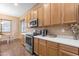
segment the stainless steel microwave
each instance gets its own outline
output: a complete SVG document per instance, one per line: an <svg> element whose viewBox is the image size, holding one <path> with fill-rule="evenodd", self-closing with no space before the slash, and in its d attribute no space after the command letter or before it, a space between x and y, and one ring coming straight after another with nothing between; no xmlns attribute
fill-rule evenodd
<svg viewBox="0 0 79 59"><path fill-rule="evenodd" d="M38 19L34 19L30 20L30 27L32 28L33 27L37 27L38 25Z"/></svg>

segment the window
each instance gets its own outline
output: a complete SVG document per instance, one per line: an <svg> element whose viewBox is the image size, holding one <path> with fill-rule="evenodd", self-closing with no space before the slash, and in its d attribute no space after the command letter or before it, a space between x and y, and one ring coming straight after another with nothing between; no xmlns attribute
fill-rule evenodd
<svg viewBox="0 0 79 59"><path fill-rule="evenodd" d="M7 20L3 20L0 22L0 26L1 30L0 28L1 32L11 32L11 21Z"/></svg>
<svg viewBox="0 0 79 59"><path fill-rule="evenodd" d="M25 20L21 20L21 32L26 32L26 21Z"/></svg>

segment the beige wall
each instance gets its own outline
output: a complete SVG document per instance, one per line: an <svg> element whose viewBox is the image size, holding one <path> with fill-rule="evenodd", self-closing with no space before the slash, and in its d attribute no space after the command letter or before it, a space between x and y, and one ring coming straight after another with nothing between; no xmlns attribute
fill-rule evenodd
<svg viewBox="0 0 79 59"><path fill-rule="evenodd" d="M24 18L27 16L25 14L19 18L19 36L18 34L19 39L23 39L24 37L22 34L22 32L20 32L21 27L20 26L20 21L27 18Z"/></svg>
<svg viewBox="0 0 79 59"><path fill-rule="evenodd" d="M58 26L47 27L49 33L47 34L54 34L67 36L73 36L73 34L69 27L70 26L62 25L56 25ZM64 31L63 32L63 30L64 30Z"/></svg>
<svg viewBox="0 0 79 59"><path fill-rule="evenodd" d="M15 38L17 38L19 33L19 21L18 23L19 19L20 18L16 17L5 15L0 14L0 19L11 20L12 22L12 31L9 33L5 33L3 34L15 36Z"/></svg>

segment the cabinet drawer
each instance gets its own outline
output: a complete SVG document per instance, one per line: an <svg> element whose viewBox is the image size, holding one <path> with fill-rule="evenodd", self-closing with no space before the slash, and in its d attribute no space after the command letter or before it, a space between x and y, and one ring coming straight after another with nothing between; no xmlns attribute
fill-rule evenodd
<svg viewBox="0 0 79 59"><path fill-rule="evenodd" d="M46 46L44 46L40 44L39 47L39 56L46 56L47 55Z"/></svg>
<svg viewBox="0 0 79 59"><path fill-rule="evenodd" d="M39 40L39 44L46 46L46 40L40 39Z"/></svg>
<svg viewBox="0 0 79 59"><path fill-rule="evenodd" d="M78 54L78 48L76 47L69 46L67 45L61 44L59 45L60 49L62 49L66 51L72 52L73 53Z"/></svg>
<svg viewBox="0 0 79 59"><path fill-rule="evenodd" d="M58 49L48 47L47 50L47 56L58 56Z"/></svg>
<svg viewBox="0 0 79 59"><path fill-rule="evenodd" d="M78 56L78 55L73 53L62 50L59 51L59 56Z"/></svg>
<svg viewBox="0 0 79 59"><path fill-rule="evenodd" d="M47 47L56 48L58 47L58 44L54 42L47 41Z"/></svg>

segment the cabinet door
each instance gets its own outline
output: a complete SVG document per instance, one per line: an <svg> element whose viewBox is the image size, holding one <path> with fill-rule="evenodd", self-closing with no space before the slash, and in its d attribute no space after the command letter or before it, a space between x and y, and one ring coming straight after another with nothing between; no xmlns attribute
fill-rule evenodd
<svg viewBox="0 0 79 59"><path fill-rule="evenodd" d="M38 55L38 38L35 38L34 41L34 53Z"/></svg>
<svg viewBox="0 0 79 59"><path fill-rule="evenodd" d="M38 19L38 21L39 23L38 22L39 26L43 26L44 14L44 13L43 9L44 11L43 6L40 6L38 9L37 14L38 12L38 17L37 15Z"/></svg>
<svg viewBox="0 0 79 59"><path fill-rule="evenodd" d="M71 3L67 3L63 5L63 13L62 11L63 15L63 23L71 23L76 22L77 18L77 6L73 3L69 4Z"/></svg>
<svg viewBox="0 0 79 59"><path fill-rule="evenodd" d="M31 15L31 20L34 19L34 11L32 9L30 13Z"/></svg>
<svg viewBox="0 0 79 59"><path fill-rule="evenodd" d="M39 44L39 55L42 56L46 56L46 46L45 46L41 44Z"/></svg>
<svg viewBox="0 0 79 59"><path fill-rule="evenodd" d="M60 49L63 50L68 51L75 54L78 54L79 49L76 47L71 46L62 44L59 44Z"/></svg>
<svg viewBox="0 0 79 59"><path fill-rule="evenodd" d="M29 23L31 19L31 15L30 11L27 15L27 26L30 27L29 24Z"/></svg>
<svg viewBox="0 0 79 59"><path fill-rule="evenodd" d="M46 56L46 41L41 39L39 39L39 55L44 56Z"/></svg>
<svg viewBox="0 0 79 59"><path fill-rule="evenodd" d="M73 53L62 50L59 51L59 56L79 56Z"/></svg>
<svg viewBox="0 0 79 59"><path fill-rule="evenodd" d="M47 41L47 55L50 56L57 56L58 54L58 43L53 42L49 41Z"/></svg>
<svg viewBox="0 0 79 59"><path fill-rule="evenodd" d="M26 24L27 28L28 26L28 16L27 14L25 18Z"/></svg>
<svg viewBox="0 0 79 59"><path fill-rule="evenodd" d="M31 19L31 14L29 12L27 18L28 16L28 23Z"/></svg>
<svg viewBox="0 0 79 59"><path fill-rule="evenodd" d="M61 5L63 4L55 3L53 4L52 2L51 7L51 25L58 24L60 24L61 20Z"/></svg>
<svg viewBox="0 0 79 59"><path fill-rule="evenodd" d="M33 12L33 18L36 19L37 19L37 9L34 9Z"/></svg>
<svg viewBox="0 0 79 59"><path fill-rule="evenodd" d="M47 47L47 55L50 56L57 56L58 54L58 49L54 49L54 48Z"/></svg>
<svg viewBox="0 0 79 59"><path fill-rule="evenodd" d="M44 26L49 26L50 24L50 4L45 4L43 5L44 9Z"/></svg>

